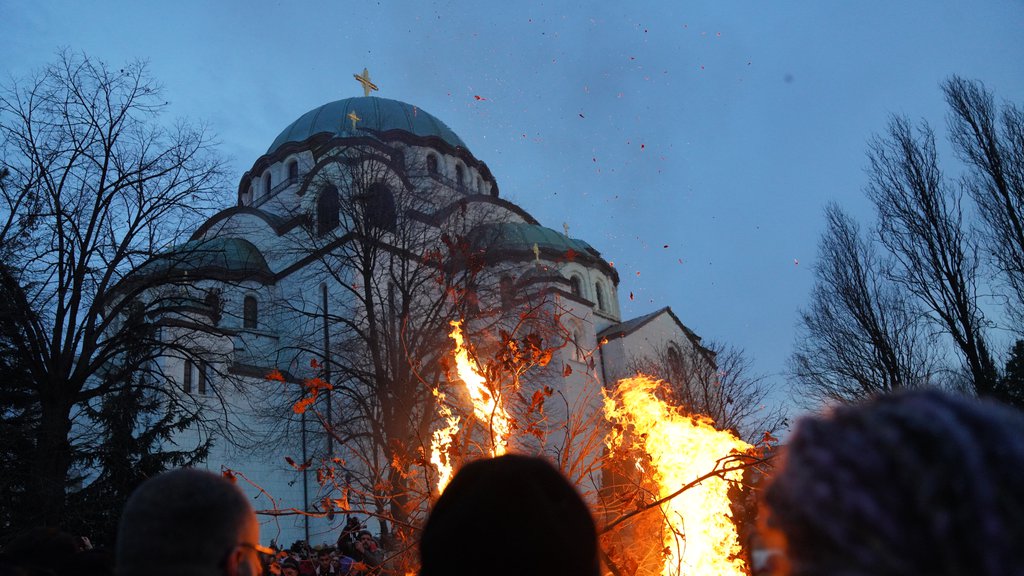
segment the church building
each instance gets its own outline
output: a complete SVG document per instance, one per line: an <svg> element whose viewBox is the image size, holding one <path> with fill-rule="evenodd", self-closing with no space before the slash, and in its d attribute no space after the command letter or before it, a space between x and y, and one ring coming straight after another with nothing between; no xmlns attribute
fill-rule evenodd
<svg viewBox="0 0 1024 576"><path fill-rule="evenodd" d="M170 384L205 407L210 426L181 434L183 445L213 435L213 447L205 465L214 472L231 471L262 513L264 543L334 543L347 518L353 517L381 536L395 528L382 519L398 510L412 518L417 514L406 493L437 491L429 453L437 432L453 414L461 416L462 446L487 435L488 424L471 423L472 413L454 375L450 321L464 321L466 337L486 367L528 405L531 398L546 399L547 411L523 405L518 432L529 440L511 440L508 447L547 454L575 481L600 490L599 475L580 469L573 451L601 451L594 443L573 442L569 432L600 410L602 389L635 372L636 361L700 349L700 339L667 307L636 318L621 318L617 270L590 243L539 223L527 209L501 198L497 176L446 123L412 104L370 95L333 101L306 112L287 124L238 182L237 201L209 218L188 239L150 264L152 271L175 272L192 280L175 287L184 296L180 322L165 328L164 338L188 342L191 354L169 354L161 360Z"/></svg>

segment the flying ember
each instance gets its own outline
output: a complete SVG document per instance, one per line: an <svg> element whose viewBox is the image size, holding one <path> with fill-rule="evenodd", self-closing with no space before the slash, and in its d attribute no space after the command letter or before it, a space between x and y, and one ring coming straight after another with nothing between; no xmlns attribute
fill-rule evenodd
<svg viewBox="0 0 1024 576"><path fill-rule="evenodd" d="M751 447L728 432L716 430L708 419L698 416L687 416L655 396L655 390L664 383L642 375L618 381L615 392L605 397L605 416L615 427L606 442L613 453L636 448L649 457L652 479L657 484L658 498L665 498L712 471L722 468L722 461L733 453L746 451ZM728 494L730 481L740 481L743 470L733 470L711 476L663 504L661 508L665 520L662 530L662 541L666 551L662 572L664 576L713 574L720 575L748 575L744 561L737 556L740 550L738 534L732 519Z"/></svg>

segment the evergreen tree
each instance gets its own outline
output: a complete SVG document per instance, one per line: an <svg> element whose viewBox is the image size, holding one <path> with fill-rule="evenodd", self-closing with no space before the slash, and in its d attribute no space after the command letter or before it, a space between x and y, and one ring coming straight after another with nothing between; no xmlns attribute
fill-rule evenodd
<svg viewBox="0 0 1024 576"><path fill-rule="evenodd" d="M14 344L21 335L12 317L19 312L18 302L24 295L5 266L0 263L0 488L0 546L4 543L15 530L21 527L21 519L28 515L33 500L28 496L31 479L28 456L35 450L33 430L39 425L38 404L34 401L30 392L31 376L25 357L19 354Z"/></svg>
<svg viewBox="0 0 1024 576"><path fill-rule="evenodd" d="M1004 373L1000 379L997 394L999 399L1006 403L1019 408L1024 408L1024 340L1018 339L1011 348L1009 358L1006 363Z"/></svg>
<svg viewBox="0 0 1024 576"><path fill-rule="evenodd" d="M210 447L210 439L198 447L178 446L172 443L173 435L195 423L198 416L194 414L183 414L167 405L165 397L153 393L145 382L128 382L103 399L101 406L92 416L99 428L101 437L98 450L82 454L80 469L89 470L95 476L82 491L73 493L69 498L65 527L73 533L89 535L96 545L113 545L120 513L127 499L137 486L147 479L171 468L192 465L205 459Z"/></svg>

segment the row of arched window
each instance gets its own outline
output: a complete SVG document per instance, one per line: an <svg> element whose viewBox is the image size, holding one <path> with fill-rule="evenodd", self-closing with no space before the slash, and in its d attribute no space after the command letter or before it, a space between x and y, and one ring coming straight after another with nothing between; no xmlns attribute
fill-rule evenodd
<svg viewBox="0 0 1024 576"><path fill-rule="evenodd" d="M599 311L610 312L609 302L605 290L603 283L600 281L595 281L594 286L594 301ZM570 276L570 288L573 295L582 298L587 298L583 291L583 279L579 276L575 274Z"/></svg>
<svg viewBox="0 0 1024 576"><path fill-rule="evenodd" d="M199 359L184 358L181 385L182 391L188 394L196 393L200 395L206 395L210 389L210 367L207 361ZM259 306L257 298L251 294L243 297L242 316L242 324L244 329L256 330L259 326Z"/></svg>
<svg viewBox="0 0 1024 576"><path fill-rule="evenodd" d="M260 179L251 183L246 192L241 195L239 204L250 205L259 200L268 198L276 186L285 187L298 182L299 176L299 164L297 158L291 158L285 163L287 178L281 182L276 182L271 168L267 168ZM480 194L486 193L486 186L484 180L479 174L474 177L462 162L458 162L455 167L453 179L456 187ZM428 174L435 176L443 176L440 158L437 154L431 152L426 155L426 165Z"/></svg>
<svg viewBox="0 0 1024 576"><path fill-rule="evenodd" d="M358 204L358 209L363 219L363 224L366 230L377 229L393 231L397 223L397 212L394 196L389 187L381 182L376 182L369 185L364 192L353 197ZM340 222L341 198L337 186L329 185L320 191L316 206L316 231L317 235L323 235L337 228Z"/></svg>
<svg viewBox="0 0 1024 576"><path fill-rule="evenodd" d="M242 324L244 329L254 329L258 328L259 319L258 300L254 295L247 295L243 297L242 308ZM219 324L221 316L222 298L220 288L215 288L207 291L204 301L207 308L215 325Z"/></svg>
<svg viewBox="0 0 1024 576"><path fill-rule="evenodd" d="M468 170L463 163L459 162L455 166L454 182L458 188L464 188L474 192L482 194L486 192L484 182L481 176L476 175L475 179L471 178ZM434 176L443 176L440 171L440 163L438 155L429 152L426 157L426 165L428 174Z"/></svg>
<svg viewBox="0 0 1024 576"><path fill-rule="evenodd" d="M264 199L268 197L274 189L275 182L271 168L268 168L264 173L260 181L259 191L255 190L255 183L251 183L246 193L244 193L240 199L242 205L247 205L251 204L255 201L257 191L259 194L259 198ZM276 184L282 186L289 186L298 182L299 176L299 165L297 159L293 158L286 163L286 171L287 175L285 180Z"/></svg>
<svg viewBox="0 0 1024 576"><path fill-rule="evenodd" d="M183 391L187 394L193 393L193 388L197 394L203 395L207 394L208 384L208 366L207 362L203 360L195 361L190 358L186 358L183 365L182 384Z"/></svg>

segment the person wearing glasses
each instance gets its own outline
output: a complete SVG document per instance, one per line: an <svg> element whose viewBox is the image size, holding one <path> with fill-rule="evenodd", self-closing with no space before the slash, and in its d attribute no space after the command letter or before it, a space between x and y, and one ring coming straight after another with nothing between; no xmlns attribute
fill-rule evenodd
<svg viewBox="0 0 1024 576"><path fill-rule="evenodd" d="M261 576L263 572L260 554L273 554L273 550L259 544L259 523L247 498L233 483L222 476L201 470L185 468L165 472L142 483L128 499L120 521L115 557L115 575L120 576L162 575L199 576Z"/></svg>

